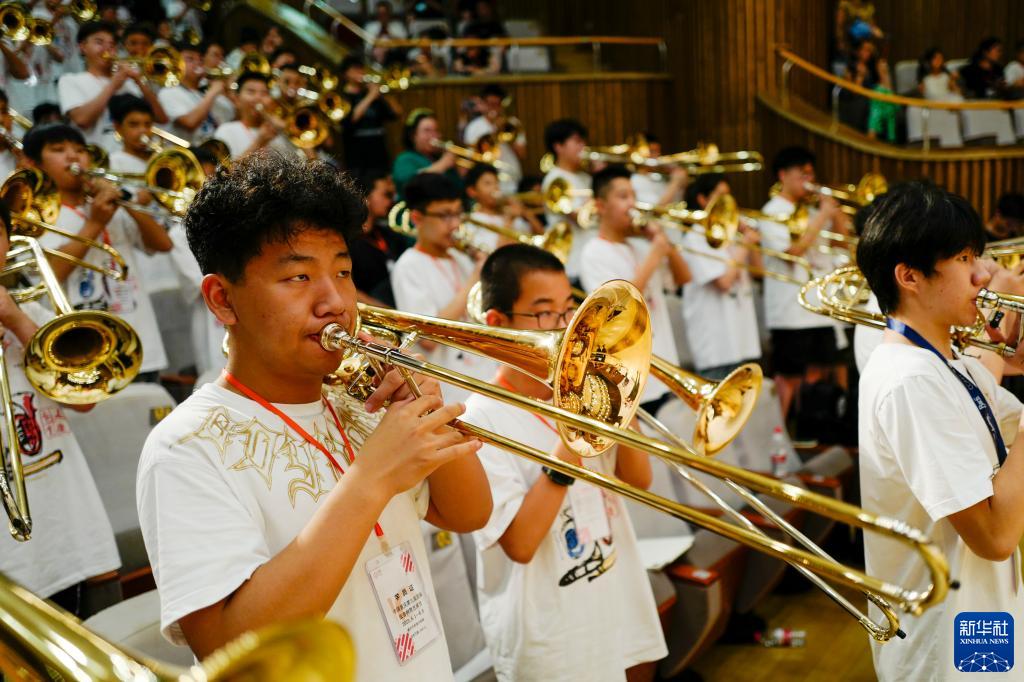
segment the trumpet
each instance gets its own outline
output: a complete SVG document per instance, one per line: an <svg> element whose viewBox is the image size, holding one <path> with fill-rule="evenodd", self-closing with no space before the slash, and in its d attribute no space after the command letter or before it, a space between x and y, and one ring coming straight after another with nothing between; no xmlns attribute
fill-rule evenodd
<svg viewBox="0 0 1024 682"><path fill-rule="evenodd" d="M186 669L144 658L119 647L89 630L78 619L0 575L0 673L7 680L101 680L110 681L149 680L155 682L236 682L240 680L293 682L321 680L348 682L354 679L355 655L352 641L345 629L329 620L309 619L285 625L274 625L241 635L204 660L203 664Z"/></svg>
<svg viewBox="0 0 1024 682"><path fill-rule="evenodd" d="M12 235L38 239L46 231L84 244L89 248L99 249L107 254L116 266L111 268L99 266L56 249L44 249L47 256L65 260L77 266L93 270L104 276L121 281L127 276L127 266L119 252L107 244L61 229L55 225L60 211L60 195L53 180L41 171L31 168L25 168L12 172L0 186L0 199L8 208L12 221ZM8 259L15 255L14 251L8 251Z"/></svg>
<svg viewBox="0 0 1024 682"><path fill-rule="evenodd" d="M206 178L201 166L193 154L186 149L171 148L161 151L150 159L144 172L140 174L112 172L104 169L84 168L75 162L69 166L69 171L75 175L101 178L112 182L124 188L128 187L150 192L161 206L169 213L179 216L183 216ZM128 207L135 209L139 205L133 204Z"/></svg>
<svg viewBox="0 0 1024 682"><path fill-rule="evenodd" d="M298 66L298 71L307 77L311 86L318 91L332 91L336 90L340 84L340 79L335 73L321 64L315 66L303 65Z"/></svg>
<svg viewBox="0 0 1024 682"><path fill-rule="evenodd" d="M242 73L251 72L259 73L268 76L272 76L272 69L268 59L261 52L253 52L243 56L238 69L234 69L229 65L223 62L218 68L208 69L205 70L205 75L207 79L229 79L239 77Z"/></svg>
<svg viewBox="0 0 1024 682"><path fill-rule="evenodd" d="M805 203L798 204L791 215L777 214L768 214L760 211L748 209L740 209L741 216L752 220L765 220L777 223L786 227L789 232L791 241L798 241L807 230L810 221L809 208ZM818 236L832 243L828 245L819 243L815 244L815 248L823 253L852 258L855 252L859 239L855 236L827 230L819 230Z"/></svg>
<svg viewBox="0 0 1024 682"><path fill-rule="evenodd" d="M864 274L855 266L843 266L826 275L810 280L801 287L799 298L800 305L811 312L847 323L858 324L879 330L886 330L886 316L863 308L869 300L871 292ZM960 350L972 346L995 353L1006 358L1015 355L1015 348L1005 343L995 343L981 338L987 325L995 320L985 320L983 310L1007 311L1023 315L1018 323L1017 338L1021 339L1024 329L1024 297L1002 292L996 292L982 288L975 299L979 314L976 323L969 327L956 327L951 330L951 340Z"/></svg>
<svg viewBox="0 0 1024 682"><path fill-rule="evenodd" d="M153 46L145 57L118 57L114 54L108 53L104 56L113 62L116 68L122 64L137 66L147 80L161 87L173 87L179 85L184 71L184 62L177 50L168 46Z"/></svg>
<svg viewBox="0 0 1024 682"><path fill-rule="evenodd" d="M359 305L359 321L371 331L378 327L394 334L412 334L509 364L546 383L554 391L551 404L523 397L488 383L415 358L389 346L359 338L355 332L332 322L321 330L321 344L325 349L345 351L337 380L355 395L365 395L389 364L404 373L417 372L554 420L565 443L573 451L590 457L617 442L710 475L726 479L844 523L896 539L917 551L930 573L930 584L923 589L896 585L830 559L776 541L703 512L567 462L503 436L457 421L450 424L464 433L538 463L708 529L781 560L795 562L832 583L860 589L916 615L944 599L950 587L949 568L938 547L919 531L893 519L874 516L855 506L702 456L684 444L669 444L625 428L636 411L650 361L650 321L640 292L626 282L609 282L586 298L566 330L546 332L492 328ZM875 636L885 639L897 631L893 627L879 628ZM370 371L377 379L367 380Z"/></svg>

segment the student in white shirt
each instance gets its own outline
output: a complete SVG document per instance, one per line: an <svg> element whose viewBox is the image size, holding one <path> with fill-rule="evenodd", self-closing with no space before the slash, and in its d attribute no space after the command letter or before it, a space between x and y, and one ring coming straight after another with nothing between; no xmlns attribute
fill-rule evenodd
<svg viewBox="0 0 1024 682"><path fill-rule="evenodd" d="M200 82L205 73L200 48L187 44L176 44L184 65L180 85L161 89L158 98L172 124L172 133L195 144L213 136L218 125L234 119L234 107L225 95L226 80L221 78L211 80L205 92L200 90Z"/></svg>
<svg viewBox="0 0 1024 682"><path fill-rule="evenodd" d="M618 279L629 281L642 291L650 312L654 353L674 365L679 365L678 352L669 314L665 291L686 284L691 278L689 265L655 221L648 221L639 235L633 221L636 202L629 171L620 166L610 166L593 175L593 192L599 223L596 237L588 242L581 253L581 284L588 293L609 280ZM654 416L672 395L663 382L651 377L647 382L642 398L644 408Z"/></svg>
<svg viewBox="0 0 1024 682"><path fill-rule="evenodd" d="M704 234L697 230L688 231L683 237L683 244L696 253L686 260L693 278L683 287L682 307L686 333L696 369L705 378L720 380L742 364L760 360L761 350L750 267L761 268L760 254L752 248L759 242L759 234L745 222L741 222L738 235L741 243L712 247ZM687 189L686 203L694 210L705 210L711 202L731 193L724 174L702 174Z"/></svg>
<svg viewBox="0 0 1024 682"><path fill-rule="evenodd" d="M78 73L66 73L59 79L58 88L61 109L69 120L83 131L87 142L101 145L109 152L116 150L108 110L109 99L114 95L123 92L143 97L153 109L155 122L161 123L168 122L154 90L136 66L123 64L114 69L114 59L116 55L116 27L102 22L90 22L82 25L78 34L78 45L85 63L85 71Z"/></svg>
<svg viewBox="0 0 1024 682"><path fill-rule="evenodd" d="M637 201L659 206L671 204L683 201L689 180L688 172L684 167L676 165L656 168L639 164L634 171L631 180L637 197ZM649 132L644 132L643 136L649 148L649 157L656 158L663 154L662 144L658 138Z"/></svg>
<svg viewBox="0 0 1024 682"><path fill-rule="evenodd" d="M284 123L266 110L272 105L269 89L269 76L255 72L245 72L236 81L237 89L235 97L238 119L217 126L214 137L225 142L230 150L232 159L237 159L249 153L268 146L286 155L295 155L296 148L280 135Z"/></svg>
<svg viewBox="0 0 1024 682"><path fill-rule="evenodd" d="M1017 294L1024 292L1021 277L980 258L986 240L981 221L967 200L927 183L910 183L877 199L858 246L857 261L889 322L883 341L871 354L860 380L859 431L862 505L866 511L899 519L929 535L945 556L959 588L918 617L900 616L908 639L872 644L876 674L882 682L915 679L942 680L961 679L954 654L955 618L962 612L1007 612L1019 623L1024 615L1024 591L1021 587L1019 542L1024 532L1024 439L1020 436L1022 405L977 358L952 351L949 328L974 324L977 313L975 298L982 286ZM866 572L881 579L908 585L925 585L926 572L918 556L901 545L868 532L865 536ZM1015 639L1015 660L1021 656L1020 638ZM1012 362L1021 365L1020 348Z"/></svg>
<svg viewBox="0 0 1024 682"><path fill-rule="evenodd" d="M582 155L586 146L587 130L581 123L573 119L560 119L547 124L544 134L545 149L554 157L554 166L545 175L542 182L542 191L546 192L554 180L559 179L566 181L575 196L571 196L572 211L564 216L547 210L546 221L549 226L568 218L573 226L573 247L567 265L567 272L571 280L580 278L580 255L585 244L593 236L593 230L579 228L577 224L577 211L586 201L590 192L592 181L590 174L583 170Z"/></svg>
<svg viewBox="0 0 1024 682"><path fill-rule="evenodd" d="M113 280L89 269L75 266L64 259L52 259L51 264L56 275L65 285L70 303L76 308L104 310L123 318L138 332L143 348L143 360L140 376L141 380L156 380L158 371L167 367L168 362L151 302L139 279L139 269L133 251L135 247L156 251L168 251L173 246L165 228L148 214L116 205L121 191L106 181L89 181L70 172L71 164L85 165L89 162L81 132L67 124L50 124L33 128L24 138L24 151L28 165L40 170L51 178L59 191L62 205L57 222L58 227L108 244L118 251L128 266L124 281ZM83 243L48 233L40 240L43 244L104 267L112 267L111 258L103 251L89 248Z"/></svg>
<svg viewBox="0 0 1024 682"><path fill-rule="evenodd" d="M771 365L784 417L787 415L803 384L821 381L833 371L838 360L837 329L831 321L806 310L798 303L799 286L773 278L764 278L765 322L770 332L772 347ZM810 263L816 274L825 274L838 265L834 257L823 253L816 247L823 243L819 236L822 228L843 234L849 233L849 221L834 199L823 195L819 200L817 210L811 210L807 228L799 239L793 240L788 228L781 223L765 220L759 222L763 244L767 248L806 258ZM815 180L815 155L804 147L792 146L779 150L773 162L773 170L782 190L762 207L762 213L787 217L794 213L800 204L815 197L806 187ZM781 259L769 257L764 260L767 269L798 278L807 276L804 270Z"/></svg>
<svg viewBox="0 0 1024 682"><path fill-rule="evenodd" d="M365 209L360 195L345 177L327 163L261 153L248 156L214 176L199 193L186 218L187 238L204 274L202 292L207 305L230 330L230 355L225 373L193 394L154 429L142 452L137 484L140 521L161 599L161 626L166 636L202 657L247 630L317 615L341 622L358 650L357 681L452 680L452 674L419 524L421 518L455 533L482 528L492 508L486 478L476 454L480 444L445 425L465 408L440 401L438 382L417 377L424 395L415 399L397 371L388 372L365 404L337 393L324 397L323 377L337 369L343 353L322 349L319 332L331 322L353 329L357 312L346 239L358 234ZM403 624L395 612L407 605L412 623ZM373 414L388 404L382 420Z"/></svg>
<svg viewBox="0 0 1024 682"><path fill-rule="evenodd" d="M483 446L479 455L490 485L495 508L486 526L473 534L478 550L478 591L482 624L498 680L602 681L651 679L655 662L667 653L647 573L639 558L634 529L620 497L492 446ZM482 303L488 325L523 330L564 329L577 307L562 265L553 255L526 244L501 247L487 259L481 275ZM467 400L466 421L517 440L573 464L582 462L563 445L552 423L527 411L476 395ZM582 465L646 490L653 478L648 454L620 446ZM499 366L492 382L525 397L547 402L553 397L550 387L508 366Z"/></svg>
<svg viewBox="0 0 1024 682"><path fill-rule="evenodd" d="M480 115L469 122L462 135L465 145L472 147L485 135L495 136L497 132L496 123L501 123L507 115L503 104L508 96L504 88L497 84L492 83L484 86L479 95L480 103L479 107ZM502 191L509 195L515 193L519 183L523 179L522 164L526 157L526 136L522 131L512 143L503 142L498 145L499 155L505 177L501 184Z"/></svg>
<svg viewBox="0 0 1024 682"><path fill-rule="evenodd" d="M473 258L456 249L455 235L460 226L463 214L460 188L445 175L434 173L420 173L407 183L405 197L416 232L416 243L399 257L390 274L396 309L446 319L465 320L468 292L479 279L479 269L486 254L476 252ZM477 355L421 339L420 345L432 362L480 378L488 378L493 372L495 362ZM462 400L469 395L468 391L446 384L443 388L446 401Z"/></svg>
<svg viewBox="0 0 1024 682"><path fill-rule="evenodd" d="M541 234L544 228L533 214L528 212L520 201L502 196L497 170L494 166L487 164L475 164L464 177L467 195L473 207L469 217L475 221L501 228L511 229L522 234ZM488 254L492 252L501 244L512 243L509 239L483 228L478 228L471 225L470 229L473 236L473 242Z"/></svg>
<svg viewBox="0 0 1024 682"><path fill-rule="evenodd" d="M120 561L111 526L83 453L64 413L64 408L87 413L93 405L62 405L38 392L28 381L24 369L24 348L40 326L54 315L37 302L16 304L7 289L0 287L0 321L15 422L32 522L30 540L16 541L7 531L0 532L0 571L39 596L54 601L75 615L82 618L121 599L116 574ZM10 217L6 204L0 203L0 267L5 266L9 245L8 234ZM5 434L5 448L10 446L9 434Z"/></svg>

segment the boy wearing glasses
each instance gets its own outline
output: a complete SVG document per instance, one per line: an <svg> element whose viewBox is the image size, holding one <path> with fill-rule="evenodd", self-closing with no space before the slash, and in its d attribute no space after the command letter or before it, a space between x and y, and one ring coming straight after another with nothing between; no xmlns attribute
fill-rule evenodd
<svg viewBox="0 0 1024 682"><path fill-rule="evenodd" d="M454 236L463 219L462 190L450 177L436 173L419 173L405 185L404 195L418 237L413 248L406 249L396 262L391 273L392 289L397 310L453 320L464 320L469 289L478 281L482 255L477 261L457 250ZM426 352L428 361L480 378L488 377L493 373L494 361L422 339L418 344ZM443 385L445 401L463 401L469 392L449 385Z"/></svg>
<svg viewBox="0 0 1024 682"><path fill-rule="evenodd" d="M484 631L499 680L624 680L652 679L655 661L667 655L653 594L638 552L634 529L619 497L486 444L478 453L493 494L494 510L486 526L473 534L480 555L478 580L479 606ZM564 329L577 307L563 266L552 254L528 245L515 244L499 248L484 263L481 276L482 304L488 325L523 330ZM576 465L582 462L562 444L553 423L533 413L475 394L466 403L465 420L504 435ZM652 473L647 454L620 446L586 462L587 467L641 488L650 486ZM547 401L553 396L549 386L503 364L496 370L491 382L526 397Z"/></svg>

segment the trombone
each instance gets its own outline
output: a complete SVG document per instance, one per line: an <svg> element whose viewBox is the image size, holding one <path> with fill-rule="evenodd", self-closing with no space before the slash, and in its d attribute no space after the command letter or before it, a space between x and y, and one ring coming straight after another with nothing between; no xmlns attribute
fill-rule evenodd
<svg viewBox="0 0 1024 682"><path fill-rule="evenodd" d="M844 266L804 284L800 290L799 303L808 311L847 323L858 324L882 331L886 329L886 317L881 313L869 311L863 307L868 302L871 292L864 274L855 266ZM1006 343L997 343L979 338L989 322L996 323L996 319L986 320L982 311L988 309L1013 312L1022 315L1018 328L1017 339L1021 338L1024 331L1024 297L1008 293L996 292L982 288L975 299L980 313L977 322L972 327L953 327L951 337L952 343L962 350L967 346L972 346L995 353L1003 357L1012 357L1016 349Z"/></svg>
<svg viewBox="0 0 1024 682"><path fill-rule="evenodd" d="M628 140L626 143L607 147L585 147L581 155L584 167L599 162L637 167L661 168L668 166L681 166L691 175L758 171L762 169L763 157L759 152L754 151L720 152L717 145L701 143L693 150L655 157L650 156L650 149L644 137L639 135L635 140ZM540 171L546 173L555 166L555 158L550 152L541 157Z"/></svg>
<svg viewBox="0 0 1024 682"><path fill-rule="evenodd" d="M830 197L842 204L840 208L845 214L854 215L861 208L870 204L880 195L888 191L888 184L886 178L879 173L869 172L861 177L857 184L848 184L833 186L816 184L808 181L804 183L804 190L820 197L825 196ZM769 190L769 195L773 197L781 192L781 183L776 182Z"/></svg>
<svg viewBox="0 0 1024 682"><path fill-rule="evenodd" d="M509 164L500 160L500 148L493 146L483 151L458 145L453 142L434 139L431 143L434 147L450 153L459 158L460 165L470 167L474 164L481 163L492 165L502 173L507 173L510 169Z"/></svg>
<svg viewBox="0 0 1024 682"><path fill-rule="evenodd" d="M60 196L52 179L36 168L25 168L12 172L0 186L0 199L9 209L12 221L12 235L38 239L46 231L103 251L111 258L116 268L99 266L56 249L43 248L49 258L60 258L80 267L91 269L107 277L121 281L127 276L127 265L118 251L109 245L60 228L55 225L60 209ZM11 249L8 253L8 259L21 254Z"/></svg>
<svg viewBox="0 0 1024 682"><path fill-rule="evenodd" d="M650 319L640 292L626 282L609 282L587 297L566 330L545 332L492 328L359 305L359 318L364 324L400 334L416 332L437 342L505 362L545 382L554 391L551 404L523 397L488 383L418 359L377 342L363 340L334 322L321 330L321 345L328 350L344 350L341 382L358 392L367 388L366 373L390 364L404 373L417 372L555 420L565 444L579 454L592 457L617 442L720 478L724 478L841 522L893 538L913 548L926 564L932 582L922 590L900 586L734 525L703 512L564 461L500 435L457 421L450 425L482 441L708 529L774 557L800 565L827 580L872 594L916 615L944 599L950 587L949 568L938 547L918 530L894 519L874 516L855 506L700 455L687 445L666 443L624 428L634 416L650 362ZM877 630L881 638L895 634L892 628Z"/></svg>

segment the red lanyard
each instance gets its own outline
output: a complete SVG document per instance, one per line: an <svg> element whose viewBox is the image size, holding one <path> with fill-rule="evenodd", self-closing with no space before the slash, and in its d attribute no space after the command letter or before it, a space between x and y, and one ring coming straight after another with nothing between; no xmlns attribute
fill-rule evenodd
<svg viewBox="0 0 1024 682"><path fill-rule="evenodd" d="M416 249L430 258L433 262L435 267L446 281L452 286L453 293L457 293L459 289L459 284L461 277L457 265L453 258L440 259L428 253L417 246ZM445 260L449 262L450 266L450 271L446 271L441 265L440 260Z"/></svg>
<svg viewBox="0 0 1024 682"><path fill-rule="evenodd" d="M495 383L508 390L514 392L518 392L516 388L501 376L499 375L495 377ZM531 412L532 416L539 420L545 427L554 433L559 434L558 430L546 419L539 414Z"/></svg>
<svg viewBox="0 0 1024 682"><path fill-rule="evenodd" d="M228 382L246 396L283 420L287 426L297 433L311 445L318 449L330 462L339 475L343 475L344 471L330 451L297 423L287 415L254 391L243 384L228 371L224 369L223 374ZM351 463L355 458L355 454L345 431L332 405L321 396L321 399L331 414L338 430L342 436L348 456L348 462ZM378 537L383 537L383 531L378 522L373 529Z"/></svg>

